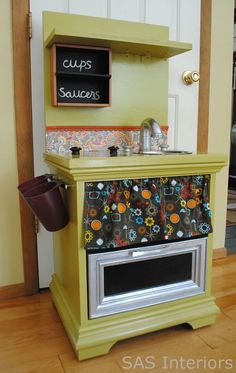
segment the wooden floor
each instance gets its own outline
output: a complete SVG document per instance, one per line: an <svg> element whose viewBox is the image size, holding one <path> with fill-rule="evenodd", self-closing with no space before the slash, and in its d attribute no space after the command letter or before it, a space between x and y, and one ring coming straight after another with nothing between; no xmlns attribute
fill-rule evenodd
<svg viewBox="0 0 236 373"><path fill-rule="evenodd" d="M185 326L180 326L134 338L117 343L112 349L108 355L81 362L77 361L62 325L52 303L49 291L44 291L35 296L18 298L0 302L0 373L42 372L47 373L74 372L85 373L158 372L236 372L236 255L232 255L225 258L214 261L213 276L213 293L216 297L217 304L221 309L221 313L215 325L193 331Z"/></svg>

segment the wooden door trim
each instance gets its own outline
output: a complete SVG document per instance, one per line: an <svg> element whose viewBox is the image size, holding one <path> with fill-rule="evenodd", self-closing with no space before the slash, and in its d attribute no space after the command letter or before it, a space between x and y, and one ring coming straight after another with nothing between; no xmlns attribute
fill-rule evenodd
<svg viewBox="0 0 236 373"><path fill-rule="evenodd" d="M201 21L200 44L200 70L199 93L198 122L197 147L197 152L208 152L208 140L209 118L209 107L210 85L210 66L211 44L211 22L212 4L212 0L201 0Z"/></svg>
<svg viewBox="0 0 236 373"><path fill-rule="evenodd" d="M19 184L26 180L31 179L34 175L33 150L32 125L31 85L30 74L30 51L28 25L29 4L27 0L12 0L12 27L13 49L13 63L14 85L15 124L16 128L17 167L18 169L18 180ZM20 196L20 208L22 247L23 258L24 278L25 294L32 294L38 292L39 287L37 249L37 239L35 231L35 218L22 198Z"/></svg>
<svg viewBox="0 0 236 373"><path fill-rule="evenodd" d="M19 182L32 178L34 174L33 167L32 115L30 71L30 50L28 32L28 22L29 4L28 0L12 0L12 14L13 48L14 81L15 109L16 136L17 146L17 155ZM201 0L201 25L200 48L200 69L199 102L198 127L198 134L197 149L202 152L206 152L208 148L208 126L209 116L210 58L211 34L211 8L212 0ZM34 218L22 199L20 199L21 228L22 234L22 246L24 269L24 278L26 293L31 295L39 290L37 248L37 243Z"/></svg>

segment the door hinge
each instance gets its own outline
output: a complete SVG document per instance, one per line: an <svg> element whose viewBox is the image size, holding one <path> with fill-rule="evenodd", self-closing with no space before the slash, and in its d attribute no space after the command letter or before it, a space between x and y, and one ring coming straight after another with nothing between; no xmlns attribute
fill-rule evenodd
<svg viewBox="0 0 236 373"><path fill-rule="evenodd" d="M35 215L35 233L38 234L39 232L39 221L37 217Z"/></svg>
<svg viewBox="0 0 236 373"><path fill-rule="evenodd" d="M28 17L28 27L29 39L33 38L32 37L32 12L29 12Z"/></svg>

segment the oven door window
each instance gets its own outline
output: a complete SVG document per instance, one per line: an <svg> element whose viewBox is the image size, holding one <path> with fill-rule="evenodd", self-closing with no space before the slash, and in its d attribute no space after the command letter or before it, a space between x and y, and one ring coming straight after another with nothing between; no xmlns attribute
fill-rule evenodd
<svg viewBox="0 0 236 373"><path fill-rule="evenodd" d="M181 242L175 242L168 244L154 245L147 247L135 248L116 251L88 254L88 276L89 310L89 317L93 318L131 310L152 305L159 304L180 299L191 296L203 294L205 290L205 271L207 248L207 238L198 238L192 240Z"/></svg>
<svg viewBox="0 0 236 373"><path fill-rule="evenodd" d="M146 260L138 260L138 261L104 267L104 296L109 296L156 287L179 283L184 281L191 280L192 276L192 252L180 255L168 256L162 258L158 258Z"/></svg>

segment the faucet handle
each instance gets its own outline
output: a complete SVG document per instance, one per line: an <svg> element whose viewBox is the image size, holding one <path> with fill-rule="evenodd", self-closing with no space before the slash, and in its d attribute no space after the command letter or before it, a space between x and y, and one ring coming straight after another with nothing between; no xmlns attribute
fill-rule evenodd
<svg viewBox="0 0 236 373"><path fill-rule="evenodd" d="M169 146L168 144L163 144L165 143L159 145L162 152L163 151L167 151L167 150Z"/></svg>
<svg viewBox="0 0 236 373"><path fill-rule="evenodd" d="M110 150L110 156L117 156L118 155L117 152L119 148L118 146L111 146L109 147L108 148L109 152Z"/></svg>

